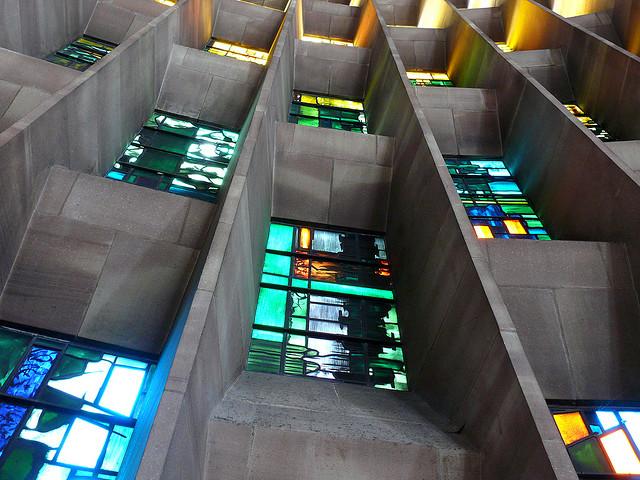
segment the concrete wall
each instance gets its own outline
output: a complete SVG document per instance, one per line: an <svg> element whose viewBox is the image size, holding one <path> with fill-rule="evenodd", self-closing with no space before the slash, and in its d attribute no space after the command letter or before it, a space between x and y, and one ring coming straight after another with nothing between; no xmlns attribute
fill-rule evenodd
<svg viewBox="0 0 640 480"><path fill-rule="evenodd" d="M172 51L170 62L162 86L156 108L169 112L223 126L236 131L240 130L248 113L265 71L264 67L254 63L239 61L233 58L216 55L203 51L176 45Z"/></svg>
<svg viewBox="0 0 640 480"><path fill-rule="evenodd" d="M473 64L466 63L463 53L453 65L452 75L470 86L496 88L503 133L504 158L509 168L518 178L521 186L529 197L554 239L620 243L625 244L634 286L637 292L640 269L640 246L628 225L640 224L639 213L635 207L640 201L640 186L637 174L608 148L591 135L547 92L531 81L527 75L517 69L477 30L462 22L452 27L450 44L454 50L472 52L483 61ZM598 308L609 312L607 329L611 332L618 332L620 319L617 315L626 315L630 301L616 294L604 299ZM629 395L617 382L620 364L610 363L609 374L612 381L599 384L602 389L577 391L576 395L588 395L592 398L608 398L610 394ZM622 354L618 359L627 371L636 369L635 360ZM576 298L571 302L575 313L585 306ZM585 366L579 373L586 375L588 370Z"/></svg>
<svg viewBox="0 0 640 480"><path fill-rule="evenodd" d="M161 352L171 327L215 207L207 203L75 172L58 167L53 167L0 300L0 318L11 323L92 340L157 355Z"/></svg>
<svg viewBox="0 0 640 480"><path fill-rule="evenodd" d="M419 6L417 0L403 0L401 1L386 0L378 2L378 10L381 14L388 25L417 26L419 15Z"/></svg>
<svg viewBox="0 0 640 480"><path fill-rule="evenodd" d="M98 0L97 4L86 28L85 33L90 36L116 44L119 44L141 29L156 17L169 8L162 4L147 0Z"/></svg>
<svg viewBox="0 0 640 480"><path fill-rule="evenodd" d="M20 121L0 134L0 159L6 173L0 180L1 201L0 206L0 285L4 286L29 220L46 179L50 166L57 164L82 172L102 174L109 168L151 113L168 62L171 46L175 43L197 46L202 45L211 32L210 16L213 6L210 0L186 0L165 12L127 40L117 49L49 98Z"/></svg>
<svg viewBox="0 0 640 480"><path fill-rule="evenodd" d="M393 39L400 54L406 69L423 69L429 71L444 72L447 68L447 59L446 30L442 29L413 28L399 27L390 27L390 32Z"/></svg>
<svg viewBox="0 0 640 480"><path fill-rule="evenodd" d="M384 231L386 227L393 149L393 138L309 127L284 123L278 125L276 158L274 176L273 216L297 220L378 231Z"/></svg>
<svg viewBox="0 0 640 480"><path fill-rule="evenodd" d="M635 55L640 56L640 5L637 1L631 0L616 0L612 15L612 19L617 32L621 39L625 48Z"/></svg>
<svg viewBox="0 0 640 480"><path fill-rule="evenodd" d="M358 27L361 8L329 2L321 0L304 0L301 4L303 8L304 34L334 37L349 40L353 40Z"/></svg>
<svg viewBox="0 0 640 480"><path fill-rule="evenodd" d="M495 41L505 41L506 37L503 22L502 9L498 6L485 8L473 8L462 11L461 14L475 24L488 36ZM483 4L488 2L482 2Z"/></svg>
<svg viewBox="0 0 640 480"><path fill-rule="evenodd" d="M576 99L583 108L612 134L620 140L640 139L640 123L636 121L636 113L640 107L640 98L636 87L640 73L640 60L617 46L596 36L584 28L575 25L531 0L509 0L503 5L505 27L509 44L517 50L562 49L566 59L566 66Z"/></svg>
<svg viewBox="0 0 640 480"><path fill-rule="evenodd" d="M463 88L432 88L414 87L420 105L434 135L441 153L445 155L502 156L502 146L496 94L495 90Z"/></svg>
<svg viewBox="0 0 640 480"><path fill-rule="evenodd" d="M357 99L363 99L367 79L370 54L369 49L356 47L346 48L341 46L320 44L297 40L296 45L295 70L295 89L321 94L332 95Z"/></svg>
<svg viewBox="0 0 640 480"><path fill-rule="evenodd" d="M273 162L275 155L276 121L284 121L287 117L293 86L294 24L295 2L290 7L255 106L253 116L221 209L203 270L190 307L175 358L170 359L171 369L136 479L200 479L204 473L208 421L212 409L244 367L257 297L258 285L271 213Z"/></svg>
<svg viewBox="0 0 640 480"><path fill-rule="evenodd" d="M213 31L214 37L269 51L275 38L284 16L282 11L257 5L243 1L233 0L220 0L220 5Z"/></svg>
<svg viewBox="0 0 640 480"><path fill-rule="evenodd" d="M80 74L70 69L39 60L4 49L0 49L0 133L19 120L76 78Z"/></svg>
<svg viewBox="0 0 640 480"><path fill-rule="evenodd" d="M595 242L578 242L560 241L544 242L523 240L516 242L502 239L485 243L492 273L499 286L546 399L587 400L591 399L634 400L640 388L637 372L640 371L640 351L635 347L640 331L640 311L624 245Z"/></svg>
<svg viewBox="0 0 640 480"><path fill-rule="evenodd" d="M36 57L43 57L65 45L81 34L84 30L96 4L97 0L0 0L0 46L17 52Z"/></svg>
<svg viewBox="0 0 640 480"><path fill-rule="evenodd" d="M419 107L418 101L403 72L402 61L392 42L387 48L388 32L385 27L372 51L370 81L367 93L367 108L370 113L372 132L395 137L395 150L387 235L394 267L394 278L411 385L438 411L447 417L451 431L464 431L483 449L483 478L576 478L565 449L550 416L541 392L504 303L489 270L486 259L472 230L427 122Z"/></svg>

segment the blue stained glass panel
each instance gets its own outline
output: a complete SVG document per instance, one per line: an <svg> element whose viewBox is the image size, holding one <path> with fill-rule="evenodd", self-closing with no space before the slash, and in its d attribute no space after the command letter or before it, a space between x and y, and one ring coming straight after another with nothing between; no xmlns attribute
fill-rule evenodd
<svg viewBox="0 0 640 480"><path fill-rule="evenodd" d="M25 407L4 403L0 403L0 455L8 443L18 426L21 422L26 411Z"/></svg>
<svg viewBox="0 0 640 480"><path fill-rule="evenodd" d="M7 390L9 395L25 398L34 398L43 381L51 368L59 353L58 351L39 347L33 347L12 380Z"/></svg>

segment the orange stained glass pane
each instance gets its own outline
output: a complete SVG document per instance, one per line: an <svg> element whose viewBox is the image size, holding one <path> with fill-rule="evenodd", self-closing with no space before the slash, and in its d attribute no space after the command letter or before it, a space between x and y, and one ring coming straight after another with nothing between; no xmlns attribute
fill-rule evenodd
<svg viewBox="0 0 640 480"><path fill-rule="evenodd" d="M520 221L518 220L504 220L504 223L507 229L510 234L527 234L527 232Z"/></svg>
<svg viewBox="0 0 640 480"><path fill-rule="evenodd" d="M487 226L476 225L474 228L476 234L478 238L482 239L485 238L494 238L494 237L489 227Z"/></svg>
<svg viewBox="0 0 640 480"><path fill-rule="evenodd" d="M310 248L311 240L311 232L309 228L301 228L300 231L300 248L304 249L308 249Z"/></svg>
<svg viewBox="0 0 640 480"><path fill-rule="evenodd" d="M588 436L589 432L580 413L578 412L572 412L568 413L561 413L553 415L561 435L566 445L568 445Z"/></svg>
<svg viewBox="0 0 640 480"><path fill-rule="evenodd" d="M640 462L626 434L623 430L619 429L611 433L601 436L600 440L605 451L614 469L615 473L622 474L640 474Z"/></svg>

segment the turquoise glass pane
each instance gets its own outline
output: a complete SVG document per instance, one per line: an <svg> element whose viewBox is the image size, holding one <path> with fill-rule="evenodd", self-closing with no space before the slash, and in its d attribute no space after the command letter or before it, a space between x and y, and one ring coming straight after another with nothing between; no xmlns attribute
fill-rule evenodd
<svg viewBox="0 0 640 480"><path fill-rule="evenodd" d="M291 264L291 257L283 255L272 254L270 253L266 253L264 267L263 271L266 273L288 276L290 274Z"/></svg>
<svg viewBox="0 0 640 480"><path fill-rule="evenodd" d="M394 298L392 291L351 285L347 285L325 282L311 281L310 288L326 292L348 294L376 298L392 300Z"/></svg>
<svg viewBox="0 0 640 480"><path fill-rule="evenodd" d="M277 327L284 327L287 299L287 291L268 288L260 288L255 320L255 324Z"/></svg>
<svg viewBox="0 0 640 480"><path fill-rule="evenodd" d="M270 227L267 245L267 249L285 252L291 252L292 248L294 228L291 226L272 223Z"/></svg>

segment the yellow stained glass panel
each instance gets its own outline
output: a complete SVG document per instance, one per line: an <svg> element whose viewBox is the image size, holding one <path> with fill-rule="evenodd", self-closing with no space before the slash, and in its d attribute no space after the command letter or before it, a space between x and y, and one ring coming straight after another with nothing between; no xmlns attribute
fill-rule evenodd
<svg viewBox="0 0 640 480"><path fill-rule="evenodd" d="M354 110L363 110L363 104L360 102L335 98L327 97L322 97L318 96L317 99L318 104L324 106L329 106L339 108L344 108Z"/></svg>
<svg viewBox="0 0 640 480"><path fill-rule="evenodd" d="M640 462L626 434L623 430L617 430L601 437L600 438L602 445L616 473L621 474L640 474Z"/></svg>
<svg viewBox="0 0 640 480"><path fill-rule="evenodd" d="M313 104L317 104L315 96L302 94L301 97L301 101L302 103Z"/></svg>
<svg viewBox="0 0 640 480"><path fill-rule="evenodd" d="M175 5L176 1L174 0L155 0L156 2L157 3L162 4L167 6L171 6Z"/></svg>
<svg viewBox="0 0 640 480"><path fill-rule="evenodd" d="M527 232L520 221L518 220L504 220L504 223L507 228L508 232L511 234L527 234Z"/></svg>
<svg viewBox="0 0 640 480"><path fill-rule="evenodd" d="M572 412L568 413L564 413L554 414L553 416L565 444L568 445L588 436L589 432L580 413L578 412Z"/></svg>
<svg viewBox="0 0 640 480"><path fill-rule="evenodd" d="M494 237L489 227L487 226L476 225L474 228L476 235L479 239L491 238L495 238Z"/></svg>

